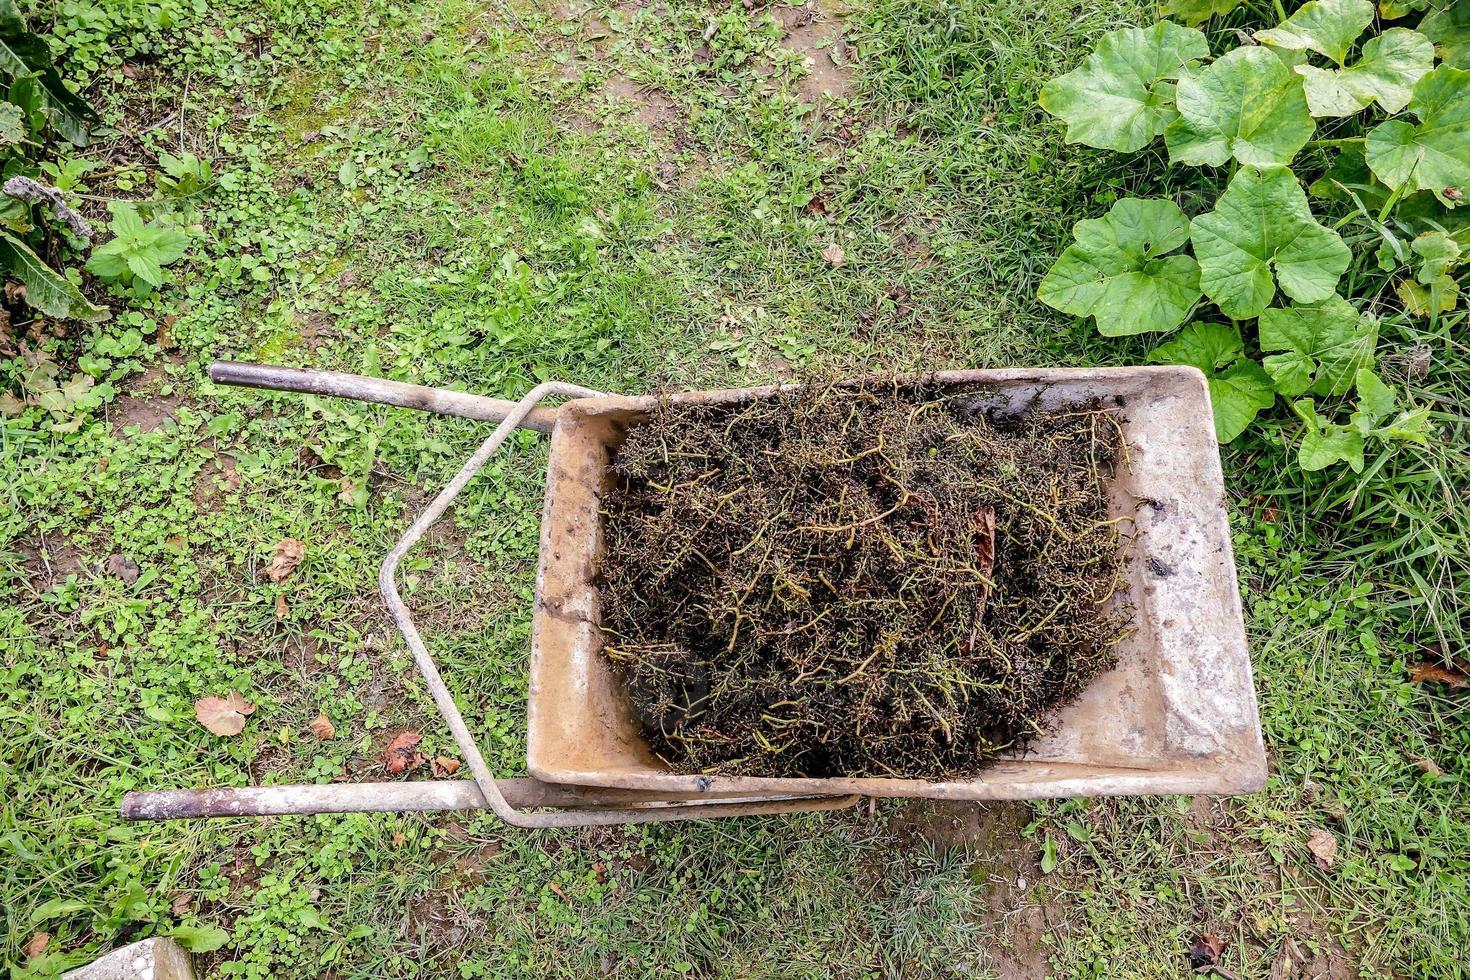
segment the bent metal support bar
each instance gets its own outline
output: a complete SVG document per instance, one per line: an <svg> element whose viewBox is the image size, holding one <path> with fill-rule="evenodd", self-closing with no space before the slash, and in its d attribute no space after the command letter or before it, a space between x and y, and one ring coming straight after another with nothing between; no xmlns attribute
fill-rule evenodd
<svg viewBox="0 0 1470 980"><path fill-rule="evenodd" d="M138 820L299 813L386 811L488 808L510 825L531 828L588 826L830 809L851 805L858 797L752 793L702 794L602 790L543 783L536 780L497 780L488 767L397 589L394 575L399 562L434 524L510 433L520 426L548 432L555 426L556 412L538 407L544 399L600 397L601 393L563 382L544 382L515 402L348 374L218 361L209 374L218 383L337 396L501 423L397 542L380 569L379 588L414 657L415 662L471 771L473 781L228 788L131 793L123 798L123 817Z"/></svg>

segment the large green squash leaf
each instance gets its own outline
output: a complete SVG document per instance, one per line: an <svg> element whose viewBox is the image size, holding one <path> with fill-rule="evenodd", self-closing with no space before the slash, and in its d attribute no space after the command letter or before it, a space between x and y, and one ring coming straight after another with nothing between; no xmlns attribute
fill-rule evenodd
<svg viewBox="0 0 1470 980"><path fill-rule="evenodd" d="M1406 311L1416 316L1427 318L1453 311L1458 304L1460 291L1458 282L1447 275L1427 284L1406 280L1400 282L1395 291L1404 305Z"/></svg>
<svg viewBox="0 0 1470 980"><path fill-rule="evenodd" d="M1277 283L1290 298L1302 303L1318 303L1334 295L1337 282L1351 260L1351 252L1336 233L1318 224L1312 215L1304 192L1289 169L1277 167L1257 170L1249 167L1239 170L1212 210L1193 219L1190 236L1201 268L1201 289L1233 320L1258 316L1274 297Z"/></svg>
<svg viewBox="0 0 1470 980"><path fill-rule="evenodd" d="M1372 366L1378 331L1376 320L1362 316L1347 300L1334 296L1321 304L1266 309L1259 319L1259 340L1262 351L1285 351L1264 357L1263 365L1278 392L1289 397L1309 393L1327 396L1340 396L1351 390L1358 371Z"/></svg>
<svg viewBox="0 0 1470 980"><path fill-rule="evenodd" d="M1443 63L1457 68L1470 69L1470 3L1465 0L1455 0L1448 5L1432 11L1421 21L1417 30L1430 39Z"/></svg>
<svg viewBox="0 0 1470 980"><path fill-rule="evenodd" d="M1177 329L1201 296L1198 266L1194 259L1186 255L1161 256L1182 247L1189 237L1189 222L1183 212L1169 200L1124 199L1116 203L1104 218L1079 221L1074 230L1076 242L1065 251L1041 283L1037 296L1046 304L1076 316L1094 316L1100 333L1108 337Z"/></svg>
<svg viewBox="0 0 1470 980"><path fill-rule="evenodd" d="M1402 18L1412 13L1424 11L1431 0L1379 0L1377 5L1379 17L1383 20L1394 20Z"/></svg>
<svg viewBox="0 0 1470 980"><path fill-rule="evenodd" d="M78 146L84 146L88 142L90 125L100 118L86 102L66 87L54 66L51 51L44 38L28 30L23 16L13 0L0 0L0 73L13 77L34 75L42 102L41 107L47 119L65 139Z"/></svg>
<svg viewBox="0 0 1470 980"><path fill-rule="evenodd" d="M1393 28L1365 43L1360 60L1350 67L1339 70L1320 69L1306 64L1294 69L1303 77L1305 94L1312 115L1318 117L1342 117L1356 114L1375 100L1387 113L1395 113L1403 109L1410 100L1414 84L1433 68L1434 48L1427 38L1417 32L1401 28Z"/></svg>
<svg viewBox="0 0 1470 980"><path fill-rule="evenodd" d="M1165 0L1160 10L1161 16L1170 17L1195 27L1215 16L1221 16L1229 13L1238 7L1244 0Z"/></svg>
<svg viewBox="0 0 1470 980"><path fill-rule="evenodd" d="M1149 29L1127 28L1107 33L1080 67L1045 84L1039 99L1043 109L1067 122L1067 141L1126 152L1139 150L1164 131L1166 125L1176 117L1173 83L1193 61L1208 56L1207 41L1201 32L1163 20Z"/></svg>
<svg viewBox="0 0 1470 980"><path fill-rule="evenodd" d="M1263 44L1286 51L1314 51L1342 65L1353 42L1373 21L1374 7L1370 0L1310 0L1276 28L1257 32L1254 38Z"/></svg>
<svg viewBox="0 0 1470 980"><path fill-rule="evenodd" d="M1232 157L1244 165L1286 165L1313 135L1315 124L1308 109L1301 78L1271 52L1259 47L1241 47L1230 51L1209 66L1180 80L1175 98L1179 116L1164 131L1171 162L1220 166Z"/></svg>
<svg viewBox="0 0 1470 980"><path fill-rule="evenodd" d="M1470 183L1470 71L1441 65L1420 79L1408 104L1408 111L1420 121L1416 125L1402 119L1389 120L1369 132L1366 143L1366 158L1370 168L1390 189L1429 190L1447 207L1454 207L1464 199L1466 185Z"/></svg>
<svg viewBox="0 0 1470 980"><path fill-rule="evenodd" d="M1153 363L1189 365L1198 369L1207 377L1217 439L1221 443L1228 443L1241 434L1259 412L1274 404L1275 394L1269 377L1259 364L1243 355L1243 344L1238 328L1220 323L1195 323L1186 328L1177 338L1152 350L1147 357Z"/></svg>
<svg viewBox="0 0 1470 980"><path fill-rule="evenodd" d="M26 289L26 302L35 309L55 318L74 318L89 322L99 322L110 317L110 310L91 303L70 280L49 267L29 247L25 242L5 231L0 231L0 268L19 279Z"/></svg>

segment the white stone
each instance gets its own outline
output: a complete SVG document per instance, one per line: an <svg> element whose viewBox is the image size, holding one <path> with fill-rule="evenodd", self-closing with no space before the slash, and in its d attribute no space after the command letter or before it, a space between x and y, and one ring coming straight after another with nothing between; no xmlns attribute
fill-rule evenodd
<svg viewBox="0 0 1470 980"><path fill-rule="evenodd" d="M196 980L190 957L172 938L156 937L114 950L89 964L64 974L63 980Z"/></svg>

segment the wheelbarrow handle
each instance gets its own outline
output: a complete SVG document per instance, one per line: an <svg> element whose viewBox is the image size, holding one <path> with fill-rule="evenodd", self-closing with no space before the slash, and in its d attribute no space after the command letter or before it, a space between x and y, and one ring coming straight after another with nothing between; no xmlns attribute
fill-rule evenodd
<svg viewBox="0 0 1470 980"><path fill-rule="evenodd" d="M323 395L409 408L439 414L488 421L503 421L516 407L516 402L495 398L348 373L229 361L215 361L209 368L210 379L219 384ZM554 428L556 409L536 407L518 424L522 427L545 433Z"/></svg>
<svg viewBox="0 0 1470 980"><path fill-rule="evenodd" d="M125 793L120 814L127 821L359 812L416 812L488 809L490 805L473 780L464 779L437 779L429 781L280 785ZM506 803L517 809L555 807L591 812L613 808L629 823L674 819L705 818L838 809L856 803L857 796L838 797L725 793L672 793L552 784L525 778L494 781Z"/></svg>

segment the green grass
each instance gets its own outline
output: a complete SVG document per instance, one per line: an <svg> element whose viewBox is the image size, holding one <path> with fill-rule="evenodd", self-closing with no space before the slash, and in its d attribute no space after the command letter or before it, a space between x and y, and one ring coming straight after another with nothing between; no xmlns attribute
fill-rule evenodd
<svg viewBox="0 0 1470 980"><path fill-rule="evenodd" d="M94 197L147 195L156 154L184 148L213 159L217 183L194 201L197 243L164 291L125 301L133 317L48 342L68 366L131 325L146 344L106 368L119 394L65 434L38 412L0 423L0 958L18 975L51 975L126 941L186 925L222 925L231 940L200 960L208 976L988 976L999 939L994 893L977 880L998 855L933 852L899 831L900 803L824 816L554 833L514 832L483 816L351 816L126 826L115 809L127 789L380 777L381 746L402 727L423 730L427 755L455 752L374 590L376 565L400 530L485 433L483 425L377 407L214 387L203 371L216 356L310 364L511 396L550 376L619 392L770 379L792 372L1138 360L1146 342L1106 342L1034 301L1035 284L1077 221L1146 181L1146 163L1065 146L1034 103L1041 82L1075 63L1098 32L1151 15L1143 4L869 0L824 9L841 24L852 88L816 115L797 99L803 67L782 51L776 11L713 4L597 5L570 22L527 8L343 2L199 5L164 3L45 6L120 133L92 148ZM1177 798L1040 804L1000 852L1054 849L1055 871L1026 871L1052 925L1044 950L1058 976L1183 976L1195 932L1228 934L1227 967L1264 977L1286 941L1343 954L1368 975L1456 977L1470 934L1470 804L1462 773L1469 742L1462 703L1405 681L1430 638L1462 636L1465 349L1452 317L1432 335L1390 323L1383 334L1433 358L1415 391L1437 399L1446 441L1356 479L1304 477L1289 464L1286 419L1226 457L1272 779L1263 795L1220 803L1203 824ZM525 658L545 446L526 435L463 494L448 527L406 561L404 587L493 767L523 771ZM192 701L234 687L260 706L238 740L211 737L192 720ZM284 536L307 541L306 563L279 587L257 574ZM614 77L659 89L662 116L651 130ZM1314 826L1339 837L1338 863L1321 873L1303 845ZM117 419L163 398L176 407L152 431L129 431ZM133 586L95 571L113 553L134 558L144 574ZM37 929L53 934L45 955L27 963L22 949ZM338 727L324 744L305 729L320 710ZM837 269L819 255L833 241L848 257ZM1413 757L1434 759L1446 775L1422 774Z"/></svg>

